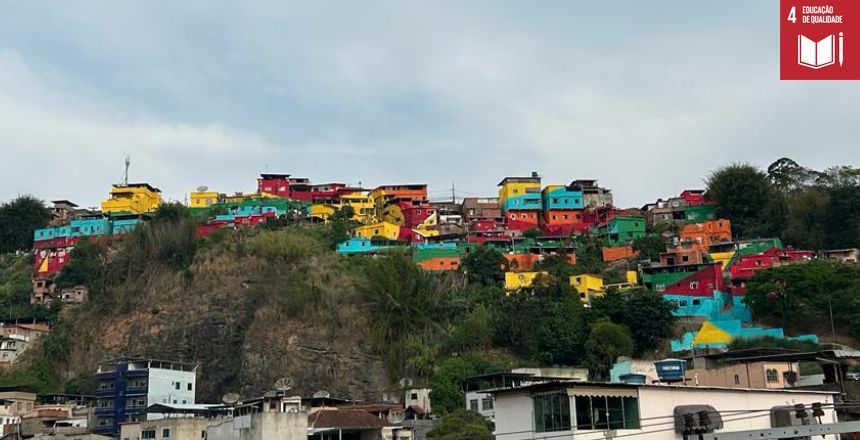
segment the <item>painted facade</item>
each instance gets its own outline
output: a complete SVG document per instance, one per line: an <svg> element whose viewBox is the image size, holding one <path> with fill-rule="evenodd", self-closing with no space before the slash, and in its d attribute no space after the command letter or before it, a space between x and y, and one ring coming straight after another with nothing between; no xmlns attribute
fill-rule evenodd
<svg viewBox="0 0 860 440"><path fill-rule="evenodd" d="M354 229L354 235L357 237L372 239L372 238L379 237L390 240L398 240L401 234L401 228L399 225L387 222L380 222L372 224L360 226Z"/></svg>
<svg viewBox="0 0 860 440"><path fill-rule="evenodd" d="M546 277L548 272L537 272L533 271L531 272L505 272L505 290L510 291L516 291L533 287L536 279L540 276Z"/></svg>
<svg viewBox="0 0 860 440"><path fill-rule="evenodd" d="M153 187L146 183L131 183L126 185L112 185L110 192L110 197L101 203L101 208L104 213L109 214L142 214L154 212L161 203L161 191L157 188Z"/></svg>

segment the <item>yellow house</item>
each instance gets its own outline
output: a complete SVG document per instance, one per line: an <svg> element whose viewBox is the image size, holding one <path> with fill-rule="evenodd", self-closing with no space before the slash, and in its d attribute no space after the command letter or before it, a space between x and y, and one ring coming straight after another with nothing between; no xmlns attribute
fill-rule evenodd
<svg viewBox="0 0 860 440"><path fill-rule="evenodd" d="M627 270L625 276L628 284L635 285L639 284L638 283L638 275L637 271L631 270Z"/></svg>
<svg viewBox="0 0 860 440"><path fill-rule="evenodd" d="M392 240L397 240L400 233L400 226L386 222L380 222L372 224L355 227L354 236L366 238L383 237Z"/></svg>
<svg viewBox="0 0 860 440"><path fill-rule="evenodd" d="M583 274L581 275L574 275L569 278L570 284L579 294L580 300L584 303L589 303L593 298L601 296L606 292L603 278L595 275Z"/></svg>
<svg viewBox="0 0 860 440"><path fill-rule="evenodd" d="M195 191L190 193L190 198L189 196L190 203L189 207L194 208L203 208L211 206L213 204L218 203L219 199L219 193L214 191Z"/></svg>
<svg viewBox="0 0 860 440"><path fill-rule="evenodd" d="M505 272L505 289L509 291L516 291L525 288L529 288L533 286L534 281L539 275L543 276L547 276L547 272Z"/></svg>
<svg viewBox="0 0 860 440"><path fill-rule="evenodd" d="M101 204L102 211L106 213L126 213L139 214L152 212L156 210L161 202L161 191L157 188L153 187L146 183L133 183L125 185L112 185L110 192L110 197Z"/></svg>
<svg viewBox="0 0 860 440"><path fill-rule="evenodd" d="M353 208L354 213L353 220L366 224L375 222L377 220L374 215L374 204L369 195L369 191L357 191L352 193L346 194L341 196L341 206L349 206Z"/></svg>
<svg viewBox="0 0 860 440"><path fill-rule="evenodd" d="M321 220L326 223L327 223L334 214L339 208L337 205L331 204L315 203L310 206L310 216L317 219Z"/></svg>
<svg viewBox="0 0 860 440"><path fill-rule="evenodd" d="M270 198L278 198L278 197L265 192L248 193L236 192L232 195L223 195L223 203L234 204L239 204L243 202L251 199Z"/></svg>
<svg viewBox="0 0 860 440"><path fill-rule="evenodd" d="M511 209L541 209L541 178L535 173L530 177L506 177L498 184L499 188L499 203L503 213Z"/></svg>

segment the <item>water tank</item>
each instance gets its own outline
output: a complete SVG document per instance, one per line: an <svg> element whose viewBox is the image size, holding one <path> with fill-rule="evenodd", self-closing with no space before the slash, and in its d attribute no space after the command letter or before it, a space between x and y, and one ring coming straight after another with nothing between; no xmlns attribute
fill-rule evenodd
<svg viewBox="0 0 860 440"><path fill-rule="evenodd" d="M627 384L632 384L641 385L646 383L646 375L637 373L631 373L625 374L619 376L620 382Z"/></svg>
<svg viewBox="0 0 860 440"><path fill-rule="evenodd" d="M664 359L666 360L655 361L654 364L658 377L661 382L679 382L684 380L685 374L686 361L678 359Z"/></svg>

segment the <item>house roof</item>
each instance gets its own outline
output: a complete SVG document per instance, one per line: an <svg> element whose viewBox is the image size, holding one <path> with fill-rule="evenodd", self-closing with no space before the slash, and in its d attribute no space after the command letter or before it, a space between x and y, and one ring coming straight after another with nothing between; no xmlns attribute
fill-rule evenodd
<svg viewBox="0 0 860 440"><path fill-rule="evenodd" d="M216 412L226 412L228 408L225 404L180 404L156 403L149 405L146 409L146 413L167 414L196 414Z"/></svg>
<svg viewBox="0 0 860 440"><path fill-rule="evenodd" d="M308 425L314 429L327 428L355 429L360 428L380 428L386 426L385 421L372 415L368 411L361 409L331 408L321 408L311 413L308 417Z"/></svg>
<svg viewBox="0 0 860 440"><path fill-rule="evenodd" d="M574 388L585 388L590 390L601 389L631 389L635 388L664 389L669 389L681 391L705 391L709 390L718 391L747 392L768 392L772 393L776 392L793 393L820 394L838 394L838 392L832 391L823 391L780 389L750 388L709 386L698 386L655 384L630 384L622 383L590 382L570 380L557 380L555 381L538 383L534 384L510 388L487 390L485 392L497 395L519 393L524 391L537 392Z"/></svg>

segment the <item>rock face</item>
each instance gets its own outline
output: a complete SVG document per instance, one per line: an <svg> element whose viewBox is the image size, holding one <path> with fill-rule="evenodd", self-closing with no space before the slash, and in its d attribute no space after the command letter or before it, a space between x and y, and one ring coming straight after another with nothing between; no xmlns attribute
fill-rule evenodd
<svg viewBox="0 0 860 440"><path fill-rule="evenodd" d="M291 290L280 287L289 277L272 275L270 265L252 256L237 258L232 254L198 257L189 269L177 272L162 268L151 270L134 282L114 287L111 295L117 298L109 305L83 307L74 314L72 355L67 373L69 377L94 371L100 361L123 356L138 356L192 362L199 364L197 401L217 403L225 392L237 392L244 396L258 395L270 389L278 378L289 377L294 381L296 394L309 395L320 390L330 391L331 395L365 399L379 399L379 390L387 389L389 382L384 364L371 350L367 314L356 299L350 284L327 273L333 269L321 263L304 275L315 282L314 294L303 307L283 308L283 300L290 300Z"/></svg>

